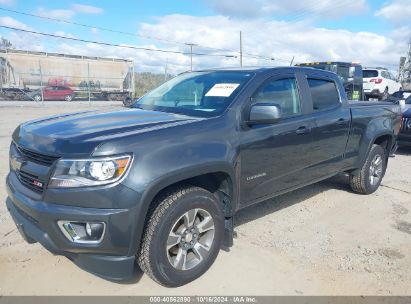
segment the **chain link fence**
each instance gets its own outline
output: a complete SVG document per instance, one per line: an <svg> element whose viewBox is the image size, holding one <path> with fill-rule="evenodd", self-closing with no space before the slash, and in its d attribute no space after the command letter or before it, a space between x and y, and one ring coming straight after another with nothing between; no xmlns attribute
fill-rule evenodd
<svg viewBox="0 0 411 304"><path fill-rule="evenodd" d="M0 100L30 100L38 102L43 102L49 100L64 100L68 101L83 100L93 101L98 100L122 100L136 97L136 75L134 71L134 62L130 60L111 58L92 57L61 54L4 49L0 51Z"/></svg>

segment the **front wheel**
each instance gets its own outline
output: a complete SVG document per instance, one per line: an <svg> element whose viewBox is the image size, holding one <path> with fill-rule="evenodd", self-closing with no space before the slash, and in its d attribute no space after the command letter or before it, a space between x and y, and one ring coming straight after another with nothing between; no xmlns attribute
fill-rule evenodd
<svg viewBox="0 0 411 304"><path fill-rule="evenodd" d="M65 96L65 101L71 102L73 98L72 95L69 95Z"/></svg>
<svg viewBox="0 0 411 304"><path fill-rule="evenodd" d="M130 107L132 105L133 101L131 97L129 96L127 96L123 101L123 106L126 107Z"/></svg>
<svg viewBox="0 0 411 304"><path fill-rule="evenodd" d="M169 287L181 286L194 280L206 272L215 260L221 247L224 230L224 218L220 202L208 191L199 187L187 186L169 192L156 202L157 206L153 212L145 230L138 261L140 267L147 275L160 284Z"/></svg>
<svg viewBox="0 0 411 304"><path fill-rule="evenodd" d="M350 184L353 191L362 194L370 194L376 191L380 185L383 177L385 173L387 164L387 157L384 149L379 145L374 144L371 148L365 161L363 166L358 174L350 175Z"/></svg>

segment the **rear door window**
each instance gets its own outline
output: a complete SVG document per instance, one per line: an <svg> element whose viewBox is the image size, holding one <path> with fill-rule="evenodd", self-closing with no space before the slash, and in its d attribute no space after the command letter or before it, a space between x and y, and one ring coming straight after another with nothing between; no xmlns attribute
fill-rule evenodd
<svg viewBox="0 0 411 304"><path fill-rule="evenodd" d="M338 91L335 82L331 80L321 79L308 78L308 83L311 93L313 104L313 111L320 111L330 109L340 105L340 100Z"/></svg>
<svg viewBox="0 0 411 304"><path fill-rule="evenodd" d="M369 78L378 77L378 71L376 70L363 70L363 78Z"/></svg>

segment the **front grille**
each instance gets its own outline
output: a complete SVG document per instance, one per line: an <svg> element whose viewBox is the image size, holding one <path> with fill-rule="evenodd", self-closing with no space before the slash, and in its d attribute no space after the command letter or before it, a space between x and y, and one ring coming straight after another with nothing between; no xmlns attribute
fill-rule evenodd
<svg viewBox="0 0 411 304"><path fill-rule="evenodd" d="M410 122L411 122L411 118L403 117L402 120L401 131L404 132L411 132L411 126L409 126Z"/></svg>
<svg viewBox="0 0 411 304"><path fill-rule="evenodd" d="M17 176L21 183L26 187L38 193L43 193L43 192L45 188L45 184L42 180L41 182L38 177L29 173L22 171L16 171Z"/></svg>
<svg viewBox="0 0 411 304"><path fill-rule="evenodd" d="M44 165L49 166L56 160L60 157L46 155L31 151L27 149L17 146L18 151L26 158L31 161L37 163Z"/></svg>

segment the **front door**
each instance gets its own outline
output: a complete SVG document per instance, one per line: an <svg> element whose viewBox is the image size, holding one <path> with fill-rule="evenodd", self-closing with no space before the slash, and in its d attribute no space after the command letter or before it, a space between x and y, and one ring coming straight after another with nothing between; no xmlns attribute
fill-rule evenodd
<svg viewBox="0 0 411 304"><path fill-rule="evenodd" d="M255 103L269 102L278 104L282 111L282 119L274 124L266 124L252 125L245 128L241 135L241 173L240 198L241 204L246 205L268 197L304 182L304 169L310 166L311 162L308 151L312 143L312 118L306 116L299 88L299 83L294 74L274 77L266 81L253 95L250 102Z"/></svg>

